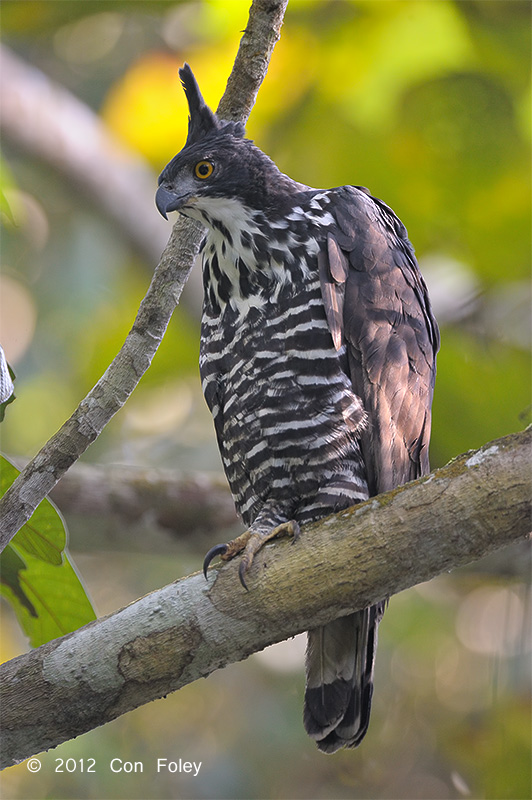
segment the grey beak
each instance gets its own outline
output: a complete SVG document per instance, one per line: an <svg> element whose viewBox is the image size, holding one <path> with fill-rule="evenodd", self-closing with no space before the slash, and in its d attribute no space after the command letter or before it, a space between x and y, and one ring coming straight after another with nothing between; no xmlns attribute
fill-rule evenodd
<svg viewBox="0 0 532 800"><path fill-rule="evenodd" d="M169 191L162 186L158 187L155 198L156 206L161 215L166 219L168 219L168 213L178 209L182 204L183 198L179 197L173 192Z"/></svg>

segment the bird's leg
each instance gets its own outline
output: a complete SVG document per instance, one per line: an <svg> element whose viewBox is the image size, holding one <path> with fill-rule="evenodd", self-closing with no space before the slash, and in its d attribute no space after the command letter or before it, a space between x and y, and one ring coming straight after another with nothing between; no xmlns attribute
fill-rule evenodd
<svg viewBox="0 0 532 800"><path fill-rule="evenodd" d="M252 564L255 554L263 547L266 542L275 537L282 534L293 536L295 541L299 535L300 530L297 521L291 520L272 528L257 530L249 529L227 544L219 544L210 549L204 558L203 570L206 578L207 569L211 561L218 555L224 561L230 560L243 551L242 559L239 568L239 578L243 588L248 589L245 579L246 574Z"/></svg>

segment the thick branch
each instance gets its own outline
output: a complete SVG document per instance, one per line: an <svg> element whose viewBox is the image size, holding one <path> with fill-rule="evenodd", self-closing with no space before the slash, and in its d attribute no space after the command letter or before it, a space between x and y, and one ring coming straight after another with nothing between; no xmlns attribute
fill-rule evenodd
<svg viewBox="0 0 532 800"><path fill-rule="evenodd" d="M70 418L25 468L13 485L0 501L2 524L0 531L0 549L3 549L61 477L99 435L105 426L125 402L150 364L162 338L189 274L201 239L201 226L181 217L176 223L131 330L122 348L104 375L81 403ZM278 39L287 0L253 0L248 25L244 33L229 85L221 101L222 110L230 107L234 116L245 121L265 74L273 46ZM232 77L251 60L243 86Z"/></svg>
<svg viewBox="0 0 532 800"><path fill-rule="evenodd" d="M526 537L530 528L530 448L532 432L528 430L490 443L477 452L465 454L433 474L308 527L295 544L279 541L258 554L249 574L250 592L244 592L237 579L238 561L210 570L208 583L197 573L151 594L116 613L17 658L0 668L3 683L1 765L8 766L107 722L140 705L160 697L268 645L348 613Z"/></svg>

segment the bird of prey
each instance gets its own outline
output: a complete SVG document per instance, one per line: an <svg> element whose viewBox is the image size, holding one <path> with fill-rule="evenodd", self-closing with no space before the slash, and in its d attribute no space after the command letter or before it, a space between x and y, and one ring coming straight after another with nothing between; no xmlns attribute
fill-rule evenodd
<svg viewBox="0 0 532 800"><path fill-rule="evenodd" d="M189 65L179 71L190 109L187 143L162 171L155 200L163 217L173 210L201 222L207 230L202 246L204 293L201 333L200 371L205 399L212 413L221 456L236 507L248 530L233 541L210 549L203 568L218 554L225 560L242 553L239 578L247 589L253 557L266 541L284 531L297 535L300 527L427 473L432 401L439 336L427 292L404 226L387 205L359 186L344 186L327 190L315 189L290 179L246 137L243 123L220 120L205 103ZM372 695L377 629L386 600L308 632L304 726L320 750L329 753L359 744L367 731Z"/></svg>

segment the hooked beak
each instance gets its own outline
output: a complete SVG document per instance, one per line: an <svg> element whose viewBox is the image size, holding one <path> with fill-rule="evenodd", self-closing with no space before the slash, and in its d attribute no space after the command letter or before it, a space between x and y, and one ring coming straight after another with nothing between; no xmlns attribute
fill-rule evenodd
<svg viewBox="0 0 532 800"><path fill-rule="evenodd" d="M156 192L155 200L157 209L164 218L168 219L168 213L179 209L183 205L187 198L187 195L179 196L160 185Z"/></svg>

